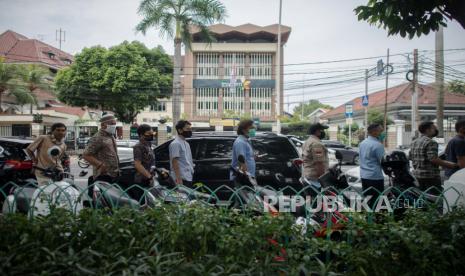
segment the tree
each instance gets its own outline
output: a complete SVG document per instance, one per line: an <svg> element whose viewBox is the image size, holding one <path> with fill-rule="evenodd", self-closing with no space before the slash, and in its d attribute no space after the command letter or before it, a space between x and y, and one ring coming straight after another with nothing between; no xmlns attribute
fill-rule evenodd
<svg viewBox="0 0 465 276"><path fill-rule="evenodd" d="M363 20L388 30L388 35L394 35L399 34L403 37L409 36L411 40L415 35L420 36L423 34L427 34L431 31L437 31L440 25L446 26L447 19L452 20L457 20L465 29L465 1L461 0L443 0L429 1L407 0L400 1L396 0L368 0L367 5L358 6L354 11L358 16L358 20Z"/></svg>
<svg viewBox="0 0 465 276"><path fill-rule="evenodd" d="M300 104L294 108L293 113L294 117L297 118L301 118L302 114L302 105L303 107L303 115L305 117L301 119L303 119L319 108L329 109L333 109L333 107L322 103L317 100L310 100L309 102L302 104L304 105Z"/></svg>
<svg viewBox="0 0 465 276"><path fill-rule="evenodd" d="M71 66L59 72L55 80L55 88L58 93L59 99L66 103L77 106L87 106L114 112L120 121L131 124L141 110L158 99L166 97L171 93L171 73L172 63L168 56L158 48L149 50L141 42L124 42L119 45L107 49L100 46L85 49L75 57L75 61Z"/></svg>
<svg viewBox="0 0 465 276"><path fill-rule="evenodd" d="M368 124L379 124L383 126L384 126L384 113L376 109L370 109L368 112ZM389 118L388 117L387 122L388 125L393 124L393 121Z"/></svg>
<svg viewBox="0 0 465 276"><path fill-rule="evenodd" d="M209 31L208 26L224 19L226 15L226 10L224 5L218 0L142 0L139 6L138 12L143 18L141 22L136 26L136 30L143 33L145 35L148 30L153 27L159 30L162 35L174 40L175 49L174 56L173 97L173 125L179 120L181 114L180 109L181 96L180 89L181 61L181 44L183 43L186 47L190 48L192 38L189 31L190 27L194 26L200 29L200 32L206 41L213 41L213 37Z"/></svg>
<svg viewBox="0 0 465 276"><path fill-rule="evenodd" d="M448 91L450 91L452 93L460 94L465 95L465 81L459 80L454 80L448 83Z"/></svg>
<svg viewBox="0 0 465 276"><path fill-rule="evenodd" d="M351 131L352 135L356 133L359 129L359 125L358 124L354 122L351 126ZM344 127L343 134L346 136L350 135L349 134L349 125L346 124Z"/></svg>
<svg viewBox="0 0 465 276"><path fill-rule="evenodd" d="M39 89L48 90L51 88L46 78L50 76L49 71L43 67L35 64L29 65L23 65L18 67L22 80L18 85L20 86L22 85L26 87L29 92L30 96L21 96L22 102L26 103L27 102L31 103L30 108L30 114L34 113L33 112L33 104L37 105L36 94L35 94ZM24 90L19 92L15 93L18 97L20 94L18 93L25 94ZM28 98L30 100L24 100Z"/></svg>
<svg viewBox="0 0 465 276"><path fill-rule="evenodd" d="M17 71L17 67L14 65L5 63L0 57L0 113L4 112L3 111L1 104L2 106L2 97L5 92L9 90L11 91L14 87L12 83L13 81L16 77Z"/></svg>

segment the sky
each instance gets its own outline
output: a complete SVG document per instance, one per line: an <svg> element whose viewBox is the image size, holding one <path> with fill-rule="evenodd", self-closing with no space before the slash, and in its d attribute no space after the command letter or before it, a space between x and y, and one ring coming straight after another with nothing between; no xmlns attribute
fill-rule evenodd
<svg viewBox="0 0 465 276"><path fill-rule="evenodd" d="M410 40L399 36L387 37L387 31L357 20L353 9L359 5L364 4L369 0L283 0L282 24L292 27L292 31L284 51L284 86L285 110L292 110L299 102L315 99L330 105L337 106L364 94L364 69L374 68L378 59L382 59L386 64L387 47L390 51L393 73L390 77L389 87L405 81L405 71L412 67L411 62L413 49L418 48L420 55L420 82L429 84L433 79L432 62L434 62L434 33ZM136 13L140 0L0 0L0 32L10 29L29 37L39 39L58 47L54 31L60 28L66 31L66 40L62 46L63 50L73 54L80 52L83 48L98 45L109 47L125 41L139 40L151 48L160 45L169 53L173 53L173 42L168 38L160 36L156 30L149 31L145 36L135 31L135 27L142 18ZM222 0L228 12L225 24L236 25L251 23L258 25L266 25L278 23L279 0ZM446 70L446 80L460 78L465 79L465 51L452 49L465 49L465 30L456 22L452 21L444 31L444 42ZM382 76L369 79L369 93L385 88L385 80ZM360 60L352 59L373 57ZM328 63L326 61L340 61Z"/></svg>

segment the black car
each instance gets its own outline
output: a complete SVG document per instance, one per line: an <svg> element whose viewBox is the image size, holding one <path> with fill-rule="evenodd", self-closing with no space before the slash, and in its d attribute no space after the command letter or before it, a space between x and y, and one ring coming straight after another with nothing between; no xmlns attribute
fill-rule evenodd
<svg viewBox="0 0 465 276"><path fill-rule="evenodd" d="M342 143L338 141L323 140L321 141L327 148L337 150L341 152L343 157L343 162L346 163L358 165L359 163L359 154L357 150L347 146Z"/></svg>
<svg viewBox="0 0 465 276"><path fill-rule="evenodd" d="M257 136L251 139L256 158L256 175L258 184L262 186L268 186L276 189L280 189L288 186L299 191L301 187L299 180L301 176L301 166L302 162L299 158L298 151L292 143L287 137L270 133L257 133ZM190 145L195 168L193 183L201 183L213 192L225 184L232 188L232 184L230 180L230 170L232 155L232 147L237 135L231 132L208 132L204 133L194 133L193 137L186 140ZM169 170L169 145L174 140L171 140L155 148L156 166L165 168ZM121 163L121 169L124 177L128 182L134 174L130 160ZM220 189L217 194L222 198L226 195L230 195L231 191L227 189ZM292 195L293 189L288 189L284 192Z"/></svg>

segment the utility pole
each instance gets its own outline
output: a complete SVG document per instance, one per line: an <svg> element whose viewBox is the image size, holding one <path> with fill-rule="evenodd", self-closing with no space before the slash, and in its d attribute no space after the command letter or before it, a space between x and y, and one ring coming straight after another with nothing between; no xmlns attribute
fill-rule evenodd
<svg viewBox="0 0 465 276"><path fill-rule="evenodd" d="M281 132L281 124L280 120L281 110L281 60L281 30L282 8L282 0L279 0L279 13L278 34L277 56L276 85L277 107L277 133L280 134Z"/></svg>
<svg viewBox="0 0 465 276"><path fill-rule="evenodd" d="M411 115L412 119L411 121L412 129L412 138L416 138L417 136L419 116L418 107L418 94L417 90L418 82L418 50L414 48L414 67L413 71L412 92L412 111Z"/></svg>
<svg viewBox="0 0 465 276"><path fill-rule="evenodd" d="M305 75L303 75L302 80L302 95L301 110L301 119L303 122L304 118L304 101L305 103L304 96L304 83Z"/></svg>
<svg viewBox="0 0 465 276"><path fill-rule="evenodd" d="M60 42L59 43L59 48L61 51L62 47L62 42L66 42L65 41L66 32L60 28L59 30L56 30L56 41Z"/></svg>
<svg viewBox="0 0 465 276"><path fill-rule="evenodd" d="M368 124L368 106L365 106L365 138L369 137L368 136L368 130L367 132ZM368 74L369 70L367 68L365 71L365 96L368 97Z"/></svg>
<svg viewBox="0 0 465 276"><path fill-rule="evenodd" d="M384 131L387 131L387 116L388 100L387 102L388 96L388 80L389 72L389 55L390 57L389 51L389 47L387 50L387 56L386 71L386 80L385 97L384 116ZM387 139L385 139L384 143L386 147L387 145Z"/></svg>
<svg viewBox="0 0 465 276"><path fill-rule="evenodd" d="M444 120L444 48L443 50L444 44L444 39L443 28L440 24L439 28L435 35L435 82L437 90L437 109L436 107L437 127L439 132L438 137L444 138L444 128L443 124Z"/></svg>

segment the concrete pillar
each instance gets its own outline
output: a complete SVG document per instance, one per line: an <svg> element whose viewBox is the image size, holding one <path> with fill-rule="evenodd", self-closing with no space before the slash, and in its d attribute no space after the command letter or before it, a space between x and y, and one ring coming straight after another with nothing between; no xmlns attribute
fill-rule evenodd
<svg viewBox="0 0 465 276"><path fill-rule="evenodd" d="M329 141L330 140L336 141L337 139L338 129L338 125L329 125L328 133L329 137Z"/></svg>
<svg viewBox="0 0 465 276"><path fill-rule="evenodd" d="M405 144L403 140L405 131L405 121L403 120L396 120L394 121L395 125L396 133L397 140L396 147L399 147L404 145Z"/></svg>
<svg viewBox="0 0 465 276"><path fill-rule="evenodd" d="M395 125L390 125L389 124L386 138L387 140L387 146L388 150L392 150L396 148L397 146L397 130Z"/></svg>
<svg viewBox="0 0 465 276"><path fill-rule="evenodd" d="M42 127L41 124L35 123L31 123L31 137L37 137L43 134L41 132Z"/></svg>
<svg viewBox="0 0 465 276"><path fill-rule="evenodd" d="M123 130L122 134L123 138L123 140L129 140L130 138L130 125L124 124L122 128Z"/></svg>
<svg viewBox="0 0 465 276"><path fill-rule="evenodd" d="M158 126L158 131L157 135L158 139L157 140L157 144L160 145L164 143L169 140L169 136L167 130L167 125L165 124L161 124L161 122Z"/></svg>

